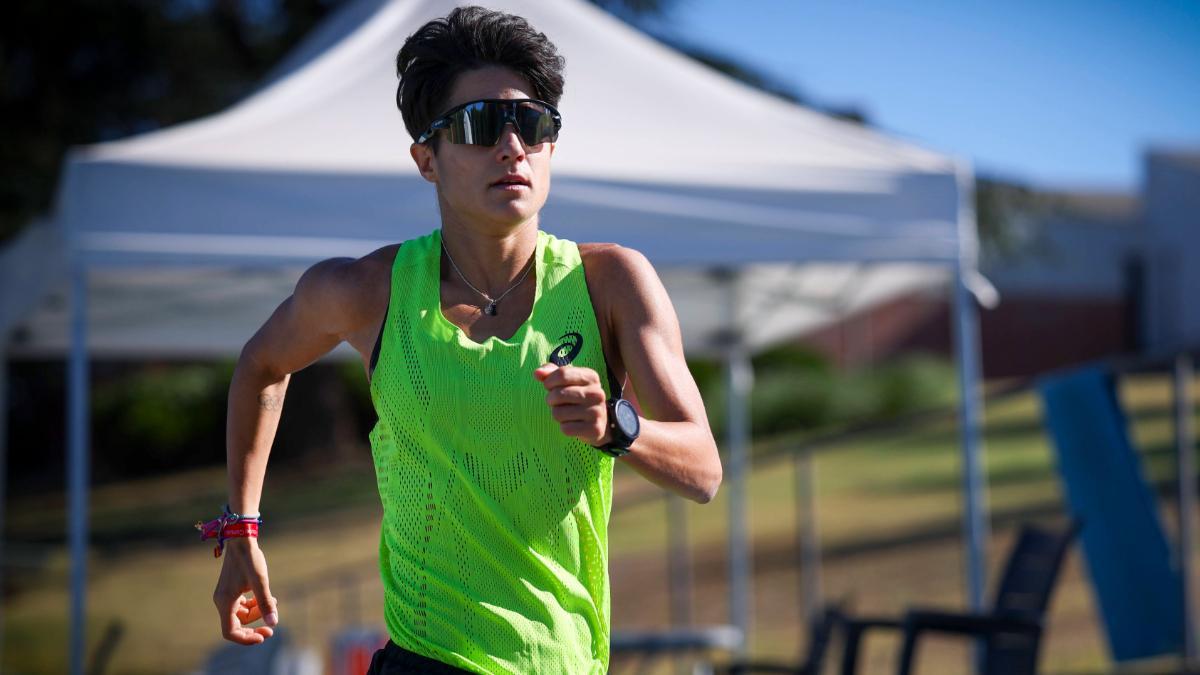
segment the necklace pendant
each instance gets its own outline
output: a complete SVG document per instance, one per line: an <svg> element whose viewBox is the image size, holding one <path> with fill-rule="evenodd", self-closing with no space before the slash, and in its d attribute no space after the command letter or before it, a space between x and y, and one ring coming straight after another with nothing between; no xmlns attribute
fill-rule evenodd
<svg viewBox="0 0 1200 675"><path fill-rule="evenodd" d="M492 301L483 310L485 315L493 316L497 314L496 302Z"/></svg>

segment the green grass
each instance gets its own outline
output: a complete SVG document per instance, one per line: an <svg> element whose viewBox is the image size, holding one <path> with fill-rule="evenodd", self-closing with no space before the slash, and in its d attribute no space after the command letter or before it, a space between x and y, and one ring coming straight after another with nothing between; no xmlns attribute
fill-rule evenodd
<svg viewBox="0 0 1200 675"><path fill-rule="evenodd" d="M819 531L827 555L825 572L832 595L848 591L859 605L882 611L897 611L911 602L963 605L962 553L958 538L961 519L961 465L957 421L952 416L898 432L885 431L822 447L814 456ZM987 405L985 425L985 464L988 481L987 499L998 535L991 548L993 573L1006 549L1005 524L1061 511L1063 499L1049 442L1042 428L1040 403L1031 393ZM1121 384L1121 397L1129 413L1132 437L1141 451L1144 472L1151 481L1173 481L1175 460L1169 382L1163 377L1129 377ZM787 457L758 465L747 483L751 537L762 560L782 550L790 561L796 526L793 464ZM1094 672L1107 667L1105 648L1086 582L1078 577L1060 589L1058 631L1042 663L1052 670L1089 669ZM858 564L836 554L840 551L870 551L873 541L880 546L907 537L916 542L931 533L942 535L934 562L920 561L944 576L939 587L927 587L907 569L916 564L883 551L863 563L881 578L899 577L892 587L874 587L844 570ZM663 558L666 510L657 501L613 514L613 561L623 556ZM687 507L693 551L706 551L723 562L728 520L727 490L710 505ZM756 612L758 625L773 628L756 632L752 648L763 656L788 657L794 654L798 614L793 605L779 614L765 608ZM794 574L760 569L757 586L795 585ZM704 589L698 581L698 594L711 593L720 608L724 589ZM620 615L621 603L614 603L619 619L638 621L635 614ZM723 610L704 615L711 621L725 621ZM1164 522L1171 523L1171 510L1164 504ZM781 594L794 598L798 592L792 587ZM661 564L653 574L663 580Z"/></svg>
<svg viewBox="0 0 1200 675"><path fill-rule="evenodd" d="M958 539L961 470L956 419L952 417L907 428L858 436L855 440L823 446L814 457L819 526L826 557L827 588L831 594L852 593L858 607L890 611L912 601L940 601L961 605L961 552ZM189 528L197 519L211 517L225 496L224 469L217 467L98 488L93 492L88 637L93 646L109 621L122 621L126 635L115 652L112 673L184 672L199 666L207 650L222 643L210 598L220 564ZM330 598L302 608L296 589L311 589L320 570L347 563L363 563L368 572L377 545L378 503L372 469L366 456L361 463L318 474L269 471L263 504L270 529L262 541L285 623L303 627L300 633L320 645L330 629L314 619L322 603L337 607L339 589L329 587ZM6 515L9 575L17 590L4 604L4 640L0 671L7 673L54 673L65 668L67 559L63 541L65 514L62 494L13 500ZM796 635L795 576L788 557L795 530L794 470L787 457L758 464L747 484L752 539L760 555L754 653L791 656ZM1056 509L1062 500L1036 397L1025 394L987 406L985 428L988 501L997 522ZM622 507L618 500L611 522L614 624L621 626L661 624L667 616L663 565L667 526L663 499ZM1086 586L1074 571L1059 593L1044 662L1052 670L1104 668L1106 656ZM724 563L729 491L726 485L712 504L687 506L689 536L696 568L696 617L703 621L725 621ZM1161 377L1133 377L1122 382L1122 393L1148 477L1169 481L1174 463L1169 381ZM1006 530L998 525L992 558L1004 553ZM364 591L367 616L381 616L377 598ZM907 537L928 543L888 549L882 544ZM621 487L642 481L630 471L618 471ZM948 647L943 658L950 664L960 657Z"/></svg>

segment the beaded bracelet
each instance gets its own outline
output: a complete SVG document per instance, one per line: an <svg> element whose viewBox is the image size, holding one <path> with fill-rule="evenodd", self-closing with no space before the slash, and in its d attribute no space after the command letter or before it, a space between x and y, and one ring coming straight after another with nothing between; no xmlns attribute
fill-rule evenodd
<svg viewBox="0 0 1200 675"><path fill-rule="evenodd" d="M207 522L197 522L194 527L201 532L201 541L216 538L217 542L214 552L214 557L220 557L223 551L224 543L226 539L238 537L250 537L257 538L259 526L263 519L259 516L243 516L231 511L227 503L223 509L222 515L215 519Z"/></svg>

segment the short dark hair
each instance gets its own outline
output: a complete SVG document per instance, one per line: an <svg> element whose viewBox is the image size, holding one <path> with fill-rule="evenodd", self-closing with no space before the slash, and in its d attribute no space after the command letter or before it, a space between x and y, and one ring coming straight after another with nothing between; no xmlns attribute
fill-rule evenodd
<svg viewBox="0 0 1200 675"><path fill-rule="evenodd" d="M490 65L506 67L527 79L533 88L532 96L557 107L564 88L563 70L565 61L551 41L542 33L535 30L524 18L476 6L457 7L445 17L429 21L407 38L396 58L396 69L399 80L396 95L396 102L408 132L415 141L446 108L450 92L460 74ZM436 151L437 137L432 142Z"/></svg>

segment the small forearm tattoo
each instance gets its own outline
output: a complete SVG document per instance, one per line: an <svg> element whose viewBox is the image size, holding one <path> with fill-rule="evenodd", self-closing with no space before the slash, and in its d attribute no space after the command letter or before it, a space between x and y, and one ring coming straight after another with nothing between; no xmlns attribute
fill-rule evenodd
<svg viewBox="0 0 1200 675"><path fill-rule="evenodd" d="M281 410L283 403L283 397L279 396L275 396L267 393L260 393L259 398L258 398L260 407L264 410L274 412Z"/></svg>

